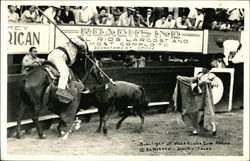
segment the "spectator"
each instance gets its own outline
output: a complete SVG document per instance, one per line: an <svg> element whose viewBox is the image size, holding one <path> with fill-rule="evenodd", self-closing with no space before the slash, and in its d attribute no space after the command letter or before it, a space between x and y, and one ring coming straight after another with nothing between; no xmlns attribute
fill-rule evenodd
<svg viewBox="0 0 250 161"><path fill-rule="evenodd" d="M139 66L138 65L137 59L136 59L134 54L137 53L133 50L131 50L127 52L127 55L130 56L126 58L124 64L122 64L126 67L134 68Z"/></svg>
<svg viewBox="0 0 250 161"><path fill-rule="evenodd" d="M203 24L203 29L211 29L212 27L212 21L213 23L216 19L216 17L215 8L204 8L204 20L205 20Z"/></svg>
<svg viewBox="0 0 250 161"><path fill-rule="evenodd" d="M174 21L176 18L177 18L179 13L178 12L178 8L176 7L168 7L168 14L174 15L173 16Z"/></svg>
<svg viewBox="0 0 250 161"><path fill-rule="evenodd" d="M122 13L123 8L121 7L111 7L111 13L113 14L114 18L114 24L112 24L116 26L118 23L119 18Z"/></svg>
<svg viewBox="0 0 250 161"><path fill-rule="evenodd" d="M220 30L222 25L228 21L228 17L227 10L222 8L217 8L215 11L215 18L213 22L212 21L211 29L214 30Z"/></svg>
<svg viewBox="0 0 250 161"><path fill-rule="evenodd" d="M243 31L244 29L244 24L241 24L245 22L241 21L238 21L237 24L237 31Z"/></svg>
<svg viewBox="0 0 250 161"><path fill-rule="evenodd" d="M138 66L139 68L144 67L145 67L145 61L146 61L144 56L141 55L139 59L138 60Z"/></svg>
<svg viewBox="0 0 250 161"><path fill-rule="evenodd" d="M106 25L110 26L113 25L114 21L114 18L112 14L108 13L107 14L107 9L103 7L103 8L100 9L100 14L99 12L98 17L97 22L96 20L97 25Z"/></svg>
<svg viewBox="0 0 250 161"><path fill-rule="evenodd" d="M186 16L181 16L183 17L178 17L176 20L176 27L179 29L190 29L192 26L189 20L189 18L188 20Z"/></svg>
<svg viewBox="0 0 250 161"><path fill-rule="evenodd" d="M154 23L154 17L152 11L153 10L149 8L148 10L147 8L147 16L146 21L147 27L153 27Z"/></svg>
<svg viewBox="0 0 250 161"><path fill-rule="evenodd" d="M81 9L81 6L76 6L78 7L72 6L71 9L72 13L73 11L74 17L74 21L76 25L78 21L79 21Z"/></svg>
<svg viewBox="0 0 250 161"><path fill-rule="evenodd" d="M229 22L227 21L226 23L222 23L220 26L220 30L226 31L230 31L231 30L231 26Z"/></svg>
<svg viewBox="0 0 250 161"><path fill-rule="evenodd" d="M219 53L214 56L216 58L212 60L211 65L213 68L225 68L226 67L225 63L223 59L225 56L223 53Z"/></svg>
<svg viewBox="0 0 250 161"><path fill-rule="evenodd" d="M16 12L16 7L12 5L9 5L8 8L8 12L9 10L8 15L8 21L9 23L18 22L19 20L19 16Z"/></svg>
<svg viewBox="0 0 250 161"><path fill-rule="evenodd" d="M145 21L144 20L143 16L141 15L139 10L137 9L134 15L135 26L138 27L146 27L147 26Z"/></svg>
<svg viewBox="0 0 250 161"><path fill-rule="evenodd" d="M158 28L164 28L165 27L164 23L165 25L166 17L164 16L162 16L160 20L159 18L155 23L155 26L153 27Z"/></svg>
<svg viewBox="0 0 250 161"><path fill-rule="evenodd" d="M39 18L38 10L36 10L35 6L30 6L28 10L25 10L21 16L21 22L29 23L38 22Z"/></svg>
<svg viewBox="0 0 250 161"><path fill-rule="evenodd" d="M216 11L216 20L215 21L224 23L229 20L228 19L227 9L221 8L217 8Z"/></svg>
<svg viewBox="0 0 250 161"><path fill-rule="evenodd" d="M161 53L158 57L158 61L162 62L163 60Z"/></svg>
<svg viewBox="0 0 250 161"><path fill-rule="evenodd" d="M156 21L160 19L165 15L164 11L164 7L154 7L153 9L154 15L154 19L156 24Z"/></svg>
<svg viewBox="0 0 250 161"><path fill-rule="evenodd" d="M228 11L228 15L229 15L228 19L231 25L234 23L237 23L239 20L240 22L240 20L243 15L243 11L242 10L237 8L232 8L234 9L229 9Z"/></svg>
<svg viewBox="0 0 250 161"><path fill-rule="evenodd" d="M57 24L63 24L63 21L60 19L61 15L61 9L58 9L56 12L56 14L54 18Z"/></svg>
<svg viewBox="0 0 250 161"><path fill-rule="evenodd" d="M182 63L183 63L183 60L178 58L175 56L169 56L168 59L169 62Z"/></svg>
<svg viewBox="0 0 250 161"><path fill-rule="evenodd" d="M83 24L88 25L95 24L96 22L95 18L97 17L94 17L98 15L98 13L95 7L83 6L82 6L81 10L79 12L79 18L76 18L76 24Z"/></svg>
<svg viewBox="0 0 250 161"><path fill-rule="evenodd" d="M164 24L164 28L169 28L171 29L175 28L175 20L173 19L173 15L172 14L168 14L167 18Z"/></svg>
<svg viewBox="0 0 250 161"><path fill-rule="evenodd" d="M57 9L60 9L60 6L58 5L54 5L49 7L44 11L44 14L54 23L56 23L56 20L54 18L56 14ZM47 24L51 22L44 16L42 18L42 22L45 24Z"/></svg>
<svg viewBox="0 0 250 161"><path fill-rule="evenodd" d="M238 60L233 60L236 59L237 59L244 56L240 56L242 55L241 49L242 45L238 40L227 40L223 41L222 39L218 39L216 42L216 43L219 48L223 48L224 50L224 54L225 56L224 61L227 67L229 64L229 62L234 62L232 61L238 62ZM236 56L237 54L237 58Z"/></svg>
<svg viewBox="0 0 250 161"><path fill-rule="evenodd" d="M59 17L62 22L68 24L75 24L75 20L74 13L72 12L70 7L68 6L64 6L63 8L65 9L62 9L60 17Z"/></svg>
<svg viewBox="0 0 250 161"><path fill-rule="evenodd" d="M187 17L189 20L192 26L195 26L195 22L198 14L197 13L197 9L195 8L189 8L189 13Z"/></svg>
<svg viewBox="0 0 250 161"><path fill-rule="evenodd" d="M37 57L37 51L36 47L32 47L29 49L29 53L26 55L24 57L22 61L22 69L21 73L24 74L26 74L30 72L34 67L42 65L45 61L45 59L42 59Z"/></svg>
<svg viewBox="0 0 250 161"><path fill-rule="evenodd" d="M223 24L223 22L213 21L211 25L211 29L214 30L221 30L222 27L221 27Z"/></svg>
<svg viewBox="0 0 250 161"><path fill-rule="evenodd" d="M197 12L197 16L196 17L194 29L198 29L201 30L202 29L204 20L203 9L197 8L196 7Z"/></svg>
<svg viewBox="0 0 250 161"><path fill-rule="evenodd" d="M121 26L135 26L135 24L133 16L133 12L135 12L135 9L131 7L127 8L127 11L121 14L120 18L119 16L118 24L116 25Z"/></svg>

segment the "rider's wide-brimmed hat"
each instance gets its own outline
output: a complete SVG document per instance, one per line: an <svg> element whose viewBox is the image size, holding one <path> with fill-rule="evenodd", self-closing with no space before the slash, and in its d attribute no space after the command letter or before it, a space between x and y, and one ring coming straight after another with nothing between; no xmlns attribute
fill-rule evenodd
<svg viewBox="0 0 250 161"><path fill-rule="evenodd" d="M78 36L71 38L71 42L72 40L76 45L81 46L85 46L86 45L85 40L82 36Z"/></svg>

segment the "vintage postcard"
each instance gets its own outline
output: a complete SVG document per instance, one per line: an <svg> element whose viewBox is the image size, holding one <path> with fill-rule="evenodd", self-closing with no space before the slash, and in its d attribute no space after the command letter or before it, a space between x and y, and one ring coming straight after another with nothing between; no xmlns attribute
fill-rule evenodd
<svg viewBox="0 0 250 161"><path fill-rule="evenodd" d="M249 1L104 1L34 1L1 1L1 142L1 160L188 160L220 160L249 161Z"/></svg>

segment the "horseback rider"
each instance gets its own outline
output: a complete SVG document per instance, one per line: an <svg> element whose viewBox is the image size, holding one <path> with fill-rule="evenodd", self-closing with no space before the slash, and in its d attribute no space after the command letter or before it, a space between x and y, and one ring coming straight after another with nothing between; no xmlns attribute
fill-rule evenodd
<svg viewBox="0 0 250 161"><path fill-rule="evenodd" d="M59 97L67 98L71 100L73 100L73 96L68 92L67 93L66 88L69 76L69 66L73 65L76 60L77 53L83 54L87 54L88 52L88 48L87 44L84 39L80 36L77 36L73 38L72 37L71 41L66 42L65 44L56 48L49 53L48 56L47 60L56 66L60 74L58 85L58 88L56 92L56 96Z"/></svg>

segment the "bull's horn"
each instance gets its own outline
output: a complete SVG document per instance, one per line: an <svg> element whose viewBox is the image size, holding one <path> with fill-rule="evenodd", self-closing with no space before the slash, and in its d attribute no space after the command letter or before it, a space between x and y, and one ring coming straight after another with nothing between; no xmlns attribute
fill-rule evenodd
<svg viewBox="0 0 250 161"><path fill-rule="evenodd" d="M90 92L90 90L86 90L80 93L85 94L91 93Z"/></svg>

